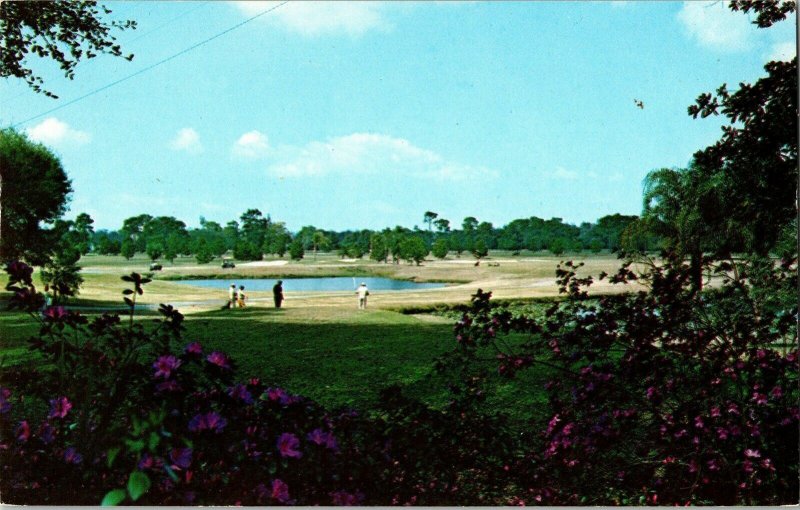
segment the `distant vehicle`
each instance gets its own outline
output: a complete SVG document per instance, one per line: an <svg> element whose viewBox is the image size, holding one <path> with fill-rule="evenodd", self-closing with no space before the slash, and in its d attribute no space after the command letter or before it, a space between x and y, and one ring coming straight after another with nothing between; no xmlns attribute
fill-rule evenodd
<svg viewBox="0 0 800 510"><path fill-rule="evenodd" d="M224 268L235 268L235 265L233 261L229 260L223 260L221 267Z"/></svg>
<svg viewBox="0 0 800 510"><path fill-rule="evenodd" d="M158 271L162 270L162 265L159 263L151 263L150 266L150 270L153 271Z"/></svg>

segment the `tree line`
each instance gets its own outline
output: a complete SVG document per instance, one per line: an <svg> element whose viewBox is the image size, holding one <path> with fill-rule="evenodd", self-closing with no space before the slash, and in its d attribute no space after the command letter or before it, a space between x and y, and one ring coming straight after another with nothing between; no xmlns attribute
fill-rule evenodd
<svg viewBox="0 0 800 510"><path fill-rule="evenodd" d="M206 263L230 253L236 260L259 260L268 255L297 259L333 251L342 257L361 258L366 256L377 261L397 263L402 260L418 264L429 254L442 259L454 251L458 257L466 253L481 259L494 249L511 251L517 254L523 250L548 251L557 256L565 252L590 251L596 253L605 250L613 252L621 249L639 220L637 216L616 214L604 216L595 223L584 222L578 226L566 223L560 218L543 219L536 217L517 219L500 228L471 216L464 218L459 228L452 228L450 221L431 211L425 212L423 219L428 228L397 226L380 230L367 229L335 231L307 225L292 234L284 223L274 220L257 209L248 209L237 219L223 224L200 217L200 228L188 228L184 222L171 216L154 216L143 214L126 218L119 230L92 230L89 215L80 215L80 231L90 239L80 245L83 254L91 252L106 255L121 255L130 259L137 253L146 253L152 260L163 259L172 261L179 256L195 256L199 263ZM636 239L647 249L654 250L660 248L660 237L648 233Z"/></svg>

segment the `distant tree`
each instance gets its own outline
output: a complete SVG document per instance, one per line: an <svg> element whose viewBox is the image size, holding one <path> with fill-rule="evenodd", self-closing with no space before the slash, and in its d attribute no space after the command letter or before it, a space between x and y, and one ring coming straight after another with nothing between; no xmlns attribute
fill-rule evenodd
<svg viewBox="0 0 800 510"><path fill-rule="evenodd" d="M244 261L259 260L263 259L263 254L261 250L261 247L244 240L240 240L233 249L233 255L235 259Z"/></svg>
<svg viewBox="0 0 800 510"><path fill-rule="evenodd" d="M239 240L239 226L238 222L234 221L229 221L226 225L223 230L223 234L225 245L226 250L233 250L238 242Z"/></svg>
<svg viewBox="0 0 800 510"><path fill-rule="evenodd" d="M443 218L439 218L432 223L436 226L438 233L445 233L450 231L450 221Z"/></svg>
<svg viewBox="0 0 800 510"><path fill-rule="evenodd" d="M602 250L603 246L603 243L598 239L593 239L590 243L589 248L592 253L598 253Z"/></svg>
<svg viewBox="0 0 800 510"><path fill-rule="evenodd" d="M121 244L120 249L120 253L125 259L129 260L135 256L136 250L135 242L129 239L125 239Z"/></svg>
<svg viewBox="0 0 800 510"><path fill-rule="evenodd" d="M88 213L80 213L74 221L75 239L79 250L82 255L88 254L92 247L92 239L94 231L93 225L94 221Z"/></svg>
<svg viewBox="0 0 800 510"><path fill-rule="evenodd" d="M51 224L65 212L69 194L73 189L57 155L42 145L30 141L25 134L8 128L0 130L0 260L5 261L22 258L33 264L41 264L47 261L52 247L52 239L44 225Z"/></svg>
<svg viewBox="0 0 800 510"><path fill-rule="evenodd" d="M438 216L438 214L434 212L430 211L426 211L424 214L424 221L428 226L428 230L430 233L432 223Z"/></svg>
<svg viewBox="0 0 800 510"><path fill-rule="evenodd" d="M318 230L313 233L312 240L312 246L314 253L314 258L316 261L317 252L320 250L326 251L330 249L330 239L326 236L324 232Z"/></svg>
<svg viewBox="0 0 800 510"><path fill-rule="evenodd" d="M465 217L462 223L462 227L465 232L471 232L476 229L478 225L478 221L475 217L469 216L470 217Z"/></svg>
<svg viewBox="0 0 800 510"><path fill-rule="evenodd" d="M201 238L198 242L195 251L195 257L198 264L206 264L212 261L214 257L205 239Z"/></svg>
<svg viewBox="0 0 800 510"><path fill-rule="evenodd" d="M67 78L73 79L75 68L82 59L90 59L102 53L123 57L120 47L111 33L114 29L123 30L136 28L136 21L105 21L104 17L111 14L111 10L92 1L51 1L47 2L0 2L0 30L2 34L0 68L0 77L15 77L24 80L33 90L54 98L58 96L42 88L43 80L32 71L27 58L31 55L54 60ZM131 54L124 57L128 60L134 58Z"/></svg>
<svg viewBox="0 0 800 510"><path fill-rule="evenodd" d="M76 241L81 235L75 228L75 222L71 221L56 220L51 233L51 255L43 265L41 271L42 282L50 287L55 303L60 303L67 297L76 295L79 291L79 287L84 281L80 273L81 268L76 265L81 256L80 248Z"/></svg>
<svg viewBox="0 0 800 510"><path fill-rule="evenodd" d="M304 249L302 240L296 237L289 246L289 255L292 260L301 260L304 256Z"/></svg>
<svg viewBox="0 0 800 510"><path fill-rule="evenodd" d="M483 239L478 239L475 243L472 250L472 254L476 259L477 263L479 263L481 259L486 257L488 254L488 248L486 244Z"/></svg>
<svg viewBox="0 0 800 510"><path fill-rule="evenodd" d="M431 253L436 257L440 259L445 259L448 253L448 245L446 239L438 239L433 243Z"/></svg>
<svg viewBox="0 0 800 510"><path fill-rule="evenodd" d="M414 262L419 266L428 254L428 250L423 239L415 235L411 236L407 236L401 243L400 252L401 257L410 263Z"/></svg>
<svg viewBox="0 0 800 510"><path fill-rule="evenodd" d="M371 241L370 258L373 260L386 263L389 255L389 249L384 234L376 233L371 236Z"/></svg>
<svg viewBox="0 0 800 510"><path fill-rule="evenodd" d="M557 256L563 254L566 249L566 243L563 238L555 238L550 241L548 245L548 249L552 254Z"/></svg>
<svg viewBox="0 0 800 510"><path fill-rule="evenodd" d="M106 235L97 238L97 241L95 246L95 250L98 254L105 255L119 255L121 248L120 242L112 239Z"/></svg>
<svg viewBox="0 0 800 510"><path fill-rule="evenodd" d="M156 261L157 259L161 258L164 252L164 248L162 244L156 241L148 243L146 248L146 252L152 261Z"/></svg>
<svg viewBox="0 0 800 510"><path fill-rule="evenodd" d="M141 215L130 217L124 220L122 228L120 230L123 240L128 239L133 240L136 252L144 252L146 251L148 239L146 230L149 222L153 220L153 217L147 214L141 214Z"/></svg>

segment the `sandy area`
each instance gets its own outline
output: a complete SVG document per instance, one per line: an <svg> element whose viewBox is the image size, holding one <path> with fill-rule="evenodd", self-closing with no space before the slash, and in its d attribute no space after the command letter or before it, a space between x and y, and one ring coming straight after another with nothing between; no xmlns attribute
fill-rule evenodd
<svg viewBox="0 0 800 510"><path fill-rule="evenodd" d="M237 267L259 267L280 266L287 265L289 261L283 260L276 260L274 261L256 261L237 264Z"/></svg>

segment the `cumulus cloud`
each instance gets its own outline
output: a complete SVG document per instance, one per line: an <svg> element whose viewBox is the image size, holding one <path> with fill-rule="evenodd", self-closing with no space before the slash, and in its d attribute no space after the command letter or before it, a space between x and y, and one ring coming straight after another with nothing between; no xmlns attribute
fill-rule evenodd
<svg viewBox="0 0 800 510"><path fill-rule="evenodd" d="M741 13L731 11L727 6L727 2L713 1L685 1L677 17L691 38L695 39L703 46L715 50L731 52L745 50L752 46L753 33L757 30L750 22L747 16Z"/></svg>
<svg viewBox="0 0 800 510"><path fill-rule="evenodd" d="M199 134L192 128L184 128L179 130L174 139L170 142L170 146L173 150L186 152L190 154L199 154L204 150L200 140Z"/></svg>
<svg viewBox="0 0 800 510"><path fill-rule="evenodd" d="M267 23L278 24L289 30L305 36L315 36L344 33L352 37L359 36L371 30L388 28L389 24L383 14L385 4L373 2L329 2L293 1L279 7L261 18ZM248 16L253 16L279 4L279 2L261 1L243 1L235 3L239 10Z"/></svg>
<svg viewBox="0 0 800 510"><path fill-rule="evenodd" d="M797 47L795 41L786 41L788 42L778 43L773 45L768 59L771 61L789 61L797 55Z"/></svg>
<svg viewBox="0 0 800 510"><path fill-rule="evenodd" d="M551 176L554 178L564 180L574 180L578 179L578 174L576 171L568 170L563 167L558 166Z"/></svg>
<svg viewBox="0 0 800 510"><path fill-rule="evenodd" d="M264 134L256 130L253 130L242 135L234 144L232 148L232 153L236 156L243 159L259 159L267 156L270 152L268 137Z"/></svg>
<svg viewBox="0 0 800 510"><path fill-rule="evenodd" d="M91 138L89 133L74 129L64 122L54 117L50 117L35 126L26 130L30 139L48 145L58 146L77 145L83 145L90 142Z"/></svg>
<svg viewBox="0 0 800 510"><path fill-rule="evenodd" d="M496 177L498 172L484 167L467 165L447 160L435 152L415 146L407 140L386 135L370 133L355 133L345 136L332 138L324 142L314 141L302 147L282 147L276 151L276 160L268 169L271 174L280 177L320 176L330 174L361 175L384 173L445 181L459 181L472 179L483 176Z"/></svg>

